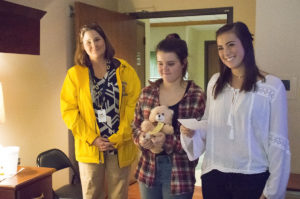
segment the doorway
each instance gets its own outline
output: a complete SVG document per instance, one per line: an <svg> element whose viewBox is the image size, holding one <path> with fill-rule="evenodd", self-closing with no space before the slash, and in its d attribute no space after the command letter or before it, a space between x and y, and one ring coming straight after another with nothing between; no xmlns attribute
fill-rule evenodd
<svg viewBox="0 0 300 199"><path fill-rule="evenodd" d="M223 8L202 9L188 10L167 11L159 12L146 12L130 13L130 15L135 17L135 18L144 22L146 26L146 55L145 59L146 63L145 75L147 80L154 80L158 78L155 66L155 47L168 33L172 33L174 32L179 33L180 37L187 42L189 52L189 56L188 60L189 64L188 73L188 78L193 80L204 89L206 89L207 82L209 81L208 70L212 67L210 62L205 59L208 57L217 57L217 54L213 55L207 55L207 53L216 53L213 51L205 51L205 42L208 41L215 40L215 32L218 28L227 23L231 23L233 20L233 7L225 7ZM150 61L153 60L154 64Z"/></svg>

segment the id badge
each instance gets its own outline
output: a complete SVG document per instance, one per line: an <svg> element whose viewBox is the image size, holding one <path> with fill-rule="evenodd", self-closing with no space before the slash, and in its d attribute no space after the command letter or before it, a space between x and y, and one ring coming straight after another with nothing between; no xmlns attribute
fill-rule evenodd
<svg viewBox="0 0 300 199"><path fill-rule="evenodd" d="M106 122L106 113L105 109L99 109L101 110L97 110L97 118L99 123L102 122Z"/></svg>

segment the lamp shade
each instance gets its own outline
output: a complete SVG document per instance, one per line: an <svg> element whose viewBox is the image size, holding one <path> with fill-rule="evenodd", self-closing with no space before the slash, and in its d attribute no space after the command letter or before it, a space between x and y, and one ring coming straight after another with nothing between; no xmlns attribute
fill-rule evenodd
<svg viewBox="0 0 300 199"><path fill-rule="evenodd" d="M2 85L0 81L0 123L4 123L5 121L5 114L4 105L3 94Z"/></svg>

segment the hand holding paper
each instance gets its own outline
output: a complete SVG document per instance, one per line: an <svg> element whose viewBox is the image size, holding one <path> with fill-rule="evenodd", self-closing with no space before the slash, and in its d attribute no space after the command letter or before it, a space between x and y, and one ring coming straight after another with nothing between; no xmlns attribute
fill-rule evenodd
<svg viewBox="0 0 300 199"><path fill-rule="evenodd" d="M188 129L192 130L193 134L193 136L188 136L185 132L181 131L182 132L180 136L181 142L181 144L183 148L186 152L190 161L196 160L205 150L205 131L203 131L203 128L206 122L207 121L199 121L194 118L190 118L192 119L178 119L178 121L185 127L180 129L186 131L184 130Z"/></svg>
<svg viewBox="0 0 300 199"><path fill-rule="evenodd" d="M195 133L195 131L185 127L186 126L181 125L180 128L180 132L188 137L192 138Z"/></svg>
<svg viewBox="0 0 300 199"><path fill-rule="evenodd" d="M190 118L192 119L178 119L179 122L185 127L189 129L196 130L201 128L201 126L200 121L199 121L194 118Z"/></svg>

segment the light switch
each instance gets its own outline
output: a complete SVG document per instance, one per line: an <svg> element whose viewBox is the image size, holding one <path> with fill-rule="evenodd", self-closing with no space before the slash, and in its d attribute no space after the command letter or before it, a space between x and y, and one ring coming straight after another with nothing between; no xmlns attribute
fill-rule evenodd
<svg viewBox="0 0 300 199"><path fill-rule="evenodd" d="M290 75L284 75L280 76L280 77L286 89L287 93L287 98L290 99L296 99L297 97L297 77Z"/></svg>

